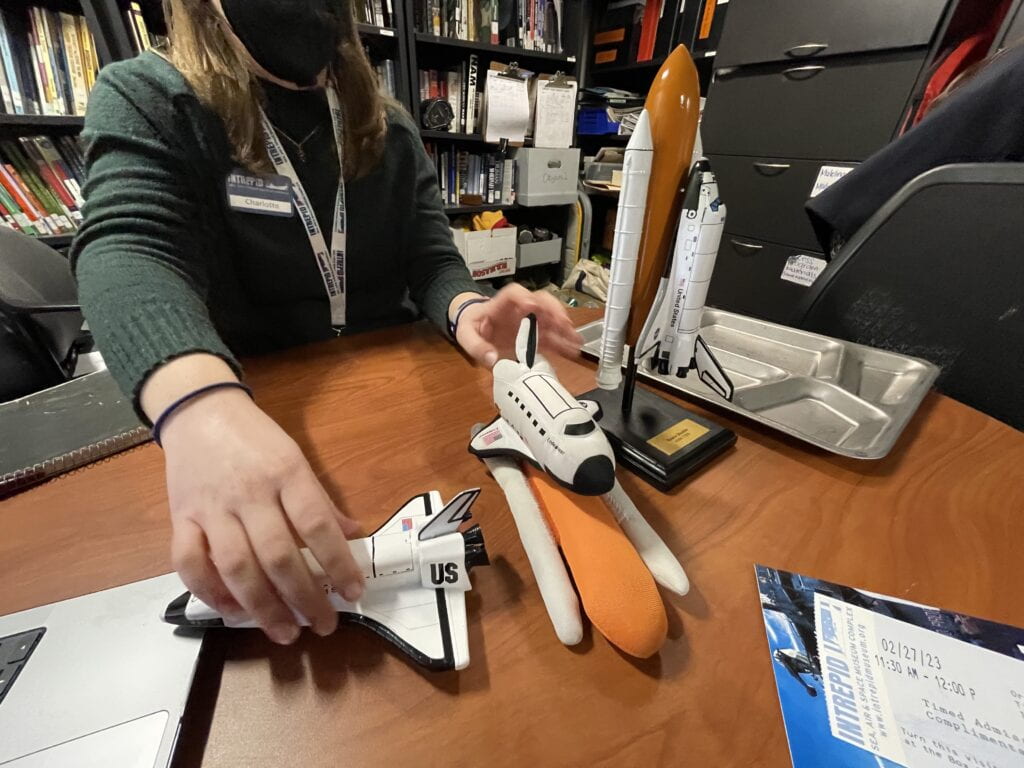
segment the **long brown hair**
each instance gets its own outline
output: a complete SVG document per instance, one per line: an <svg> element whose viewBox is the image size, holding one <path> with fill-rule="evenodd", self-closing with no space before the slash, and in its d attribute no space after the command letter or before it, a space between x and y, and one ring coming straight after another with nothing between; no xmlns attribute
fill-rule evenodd
<svg viewBox="0 0 1024 768"><path fill-rule="evenodd" d="M272 167L264 146L259 110L264 98L257 77L251 73L234 49L225 33L224 22L208 0L163 0L170 41L167 57L186 79L201 101L222 117L233 152L233 161L255 171L269 171ZM349 0L331 0L332 9L340 23L340 44L330 68L331 77L337 84L345 118L344 175L350 179L364 175L373 168L382 153L387 128L385 105L391 101L380 92L378 81L358 38L353 3Z"/></svg>

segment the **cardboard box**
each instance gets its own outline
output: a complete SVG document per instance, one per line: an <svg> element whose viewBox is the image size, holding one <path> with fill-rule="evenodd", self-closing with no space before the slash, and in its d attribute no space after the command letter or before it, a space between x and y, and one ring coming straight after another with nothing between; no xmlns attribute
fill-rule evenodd
<svg viewBox="0 0 1024 768"><path fill-rule="evenodd" d="M528 267L561 262L562 256L562 238L554 238L553 240L518 245L518 268L522 269Z"/></svg>
<svg viewBox="0 0 1024 768"><path fill-rule="evenodd" d="M516 269L516 251L518 230L513 227L484 231L468 231L452 229L453 239L475 280L514 274Z"/></svg>
<svg viewBox="0 0 1024 768"><path fill-rule="evenodd" d="M572 204L576 201L579 175L580 149L520 148L515 153L517 188L516 202L521 206L535 206Z"/></svg>

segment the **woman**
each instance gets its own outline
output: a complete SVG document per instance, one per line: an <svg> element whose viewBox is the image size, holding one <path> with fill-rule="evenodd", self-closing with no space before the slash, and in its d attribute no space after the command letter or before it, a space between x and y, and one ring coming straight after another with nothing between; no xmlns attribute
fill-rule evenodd
<svg viewBox="0 0 1024 768"><path fill-rule="evenodd" d="M299 632L292 610L308 618L318 635L332 633L338 620L294 544L293 529L347 600L359 599L364 582L345 541L357 526L334 506L295 444L252 400L242 386L235 354L251 354L414 318L416 306L475 360L489 367L512 343L521 316L539 312L549 351L573 353L579 342L565 312L555 299L510 286L489 301L480 296L452 242L432 168L409 116L382 98L356 35L350 0L165 0L171 44L165 55L150 53L104 68L91 96L85 131L88 171L85 220L72 251L84 310L110 369L164 447L173 532L172 561L190 590L228 616L248 613L276 643L293 643Z"/></svg>

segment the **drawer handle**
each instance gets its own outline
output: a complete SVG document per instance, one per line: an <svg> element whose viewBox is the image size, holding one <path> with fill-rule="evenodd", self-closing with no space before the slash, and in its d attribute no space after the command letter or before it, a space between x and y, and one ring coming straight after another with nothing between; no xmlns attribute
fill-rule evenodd
<svg viewBox="0 0 1024 768"><path fill-rule="evenodd" d="M754 162L753 166L762 176L772 177L780 175L791 168L791 164L780 163Z"/></svg>
<svg viewBox="0 0 1024 768"><path fill-rule="evenodd" d="M752 256L763 250L764 246L752 243L743 242L735 239L731 239L732 245L741 256Z"/></svg>
<svg viewBox="0 0 1024 768"><path fill-rule="evenodd" d="M809 43L792 47L786 51L786 55L794 58L807 57L812 56L827 49L828 44L820 43Z"/></svg>
<svg viewBox="0 0 1024 768"><path fill-rule="evenodd" d="M788 79L798 81L807 80L815 76L825 70L825 66L819 65L807 65L809 66L796 67L785 70L782 74Z"/></svg>

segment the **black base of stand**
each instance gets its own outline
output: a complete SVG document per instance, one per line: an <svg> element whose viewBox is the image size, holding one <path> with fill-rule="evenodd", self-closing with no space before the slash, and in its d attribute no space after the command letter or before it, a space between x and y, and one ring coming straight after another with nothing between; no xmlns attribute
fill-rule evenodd
<svg viewBox="0 0 1024 768"><path fill-rule="evenodd" d="M597 401L603 410L599 423L608 436L619 462L663 492L668 492L703 465L735 443L736 434L641 387L634 387L631 407L627 415L622 410L623 387L613 391L598 389L580 395L580 399Z"/></svg>

